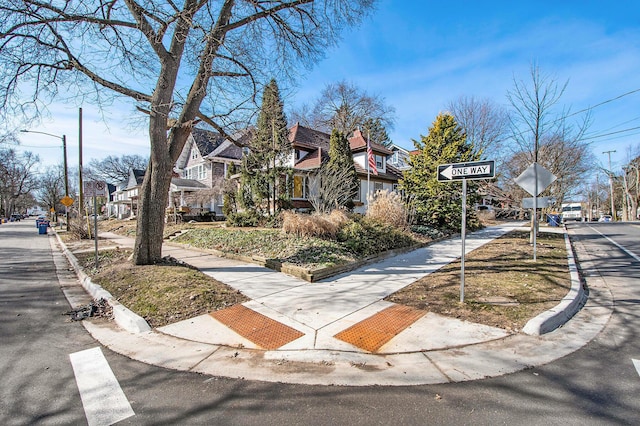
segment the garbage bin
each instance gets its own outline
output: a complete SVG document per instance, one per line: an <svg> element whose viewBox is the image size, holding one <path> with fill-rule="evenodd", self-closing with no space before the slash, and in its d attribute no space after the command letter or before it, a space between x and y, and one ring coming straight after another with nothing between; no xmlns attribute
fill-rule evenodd
<svg viewBox="0 0 640 426"><path fill-rule="evenodd" d="M38 224L38 228L39 234L47 234L48 229L47 229L49 226L49 222L47 221L42 221Z"/></svg>

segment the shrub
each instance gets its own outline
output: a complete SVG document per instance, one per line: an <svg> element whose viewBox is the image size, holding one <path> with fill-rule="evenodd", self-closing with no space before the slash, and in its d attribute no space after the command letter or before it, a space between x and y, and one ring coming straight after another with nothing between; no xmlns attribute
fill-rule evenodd
<svg viewBox="0 0 640 426"><path fill-rule="evenodd" d="M370 219L385 223L397 228L406 229L407 225L407 210L404 202L400 194L386 190L381 191L377 191L372 199L370 199L366 215Z"/></svg>
<svg viewBox="0 0 640 426"><path fill-rule="evenodd" d="M253 210L248 210L243 212L231 213L227 218L227 223L229 226L242 227L254 227L258 226L260 218L257 213Z"/></svg>
<svg viewBox="0 0 640 426"><path fill-rule="evenodd" d="M439 230L435 228L429 226L423 225L415 225L411 227L411 231L417 234L427 236L433 239L443 238L446 234Z"/></svg>
<svg viewBox="0 0 640 426"><path fill-rule="evenodd" d="M338 241L343 242L348 249L361 256L366 256L397 248L405 247L409 246L415 242L409 235L388 224L367 217L363 218L354 217L353 219L342 227L337 235Z"/></svg>

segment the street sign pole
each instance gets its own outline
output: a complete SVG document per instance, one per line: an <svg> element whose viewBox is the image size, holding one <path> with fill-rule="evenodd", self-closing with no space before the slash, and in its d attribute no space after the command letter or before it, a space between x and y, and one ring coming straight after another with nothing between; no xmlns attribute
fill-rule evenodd
<svg viewBox="0 0 640 426"><path fill-rule="evenodd" d="M461 273L460 296L460 302L463 303L464 301L465 271L465 263L466 229L466 216L467 208L466 204L467 192L467 180L463 178L462 183L462 215L461 238Z"/></svg>
<svg viewBox="0 0 640 426"><path fill-rule="evenodd" d="M495 160L480 161L439 165L437 171L437 180L440 182L450 182L456 180L462 180L462 209L461 232L461 259L460 292L460 302L464 303L465 269L466 231L467 199L467 180L487 179L491 179L495 177Z"/></svg>

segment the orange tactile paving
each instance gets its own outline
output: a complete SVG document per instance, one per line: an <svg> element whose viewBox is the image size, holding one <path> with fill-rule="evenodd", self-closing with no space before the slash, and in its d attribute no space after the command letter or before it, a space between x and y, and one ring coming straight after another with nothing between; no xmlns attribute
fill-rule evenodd
<svg viewBox="0 0 640 426"><path fill-rule="evenodd" d="M427 312L400 305L393 305L335 335L334 337L370 352L375 352L394 337L423 316Z"/></svg>
<svg viewBox="0 0 640 426"><path fill-rule="evenodd" d="M232 307L210 313L211 316L245 338L251 341L261 347L270 350L274 350L304 335L299 331L252 310L242 305L236 305Z"/></svg>

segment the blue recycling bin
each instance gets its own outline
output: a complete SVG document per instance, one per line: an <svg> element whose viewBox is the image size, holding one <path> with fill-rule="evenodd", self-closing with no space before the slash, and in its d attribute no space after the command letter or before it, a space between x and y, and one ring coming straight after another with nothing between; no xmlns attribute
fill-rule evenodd
<svg viewBox="0 0 640 426"><path fill-rule="evenodd" d="M49 226L49 222L47 221L41 221L40 223L39 221L38 228L39 234L47 234L48 229L47 229Z"/></svg>
<svg viewBox="0 0 640 426"><path fill-rule="evenodd" d="M560 216L555 214L548 214L547 217L547 221L549 225L549 226L556 227L560 225Z"/></svg>

